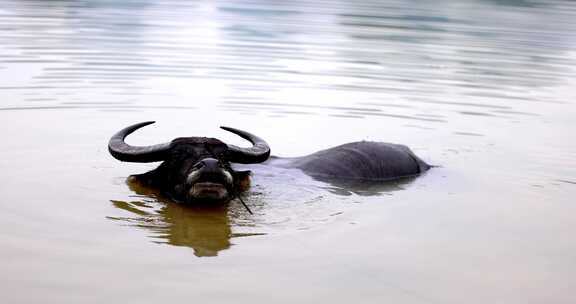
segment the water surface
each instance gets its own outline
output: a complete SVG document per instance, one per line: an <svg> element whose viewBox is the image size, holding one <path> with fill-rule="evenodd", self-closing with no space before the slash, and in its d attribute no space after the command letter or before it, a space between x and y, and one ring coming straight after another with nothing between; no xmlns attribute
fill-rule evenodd
<svg viewBox="0 0 576 304"><path fill-rule="evenodd" d="M321 301L336 303L575 303L576 249L571 233L576 227L576 144L572 136L576 130L576 5L573 1L487 0L445 1L390 0L374 1L176 1L172 0L90 1L0 1L0 122L3 138L0 154L1 287L6 303L70 303L198 301L213 303L311 303ZM145 120L158 121L128 138L130 143L143 145L164 142L180 136L212 136L239 146L247 143L217 128L224 124L253 132L269 141L275 156L299 156L350 141L371 140L406 144L427 162L438 166L420 178L381 185L345 185L313 179L297 171L253 165L253 187L245 200L255 214L249 215L238 202L215 210L198 210L157 199L145 189L130 188L124 178L154 168L155 164L123 164L109 157L106 146L109 136L126 125Z"/></svg>

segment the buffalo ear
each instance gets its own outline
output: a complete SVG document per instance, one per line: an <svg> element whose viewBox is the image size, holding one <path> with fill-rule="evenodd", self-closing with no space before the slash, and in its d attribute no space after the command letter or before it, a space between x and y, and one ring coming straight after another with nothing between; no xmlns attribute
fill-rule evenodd
<svg viewBox="0 0 576 304"><path fill-rule="evenodd" d="M234 179L236 188L238 192L242 192L247 191L250 187L251 182L250 181L251 170L247 170L245 171L235 171L234 174Z"/></svg>

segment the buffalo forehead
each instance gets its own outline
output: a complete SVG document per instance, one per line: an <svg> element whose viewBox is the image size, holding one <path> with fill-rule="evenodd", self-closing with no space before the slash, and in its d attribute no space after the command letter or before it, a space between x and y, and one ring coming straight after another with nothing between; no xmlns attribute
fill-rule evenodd
<svg viewBox="0 0 576 304"><path fill-rule="evenodd" d="M214 138L194 137L189 137L187 138L178 138L172 141L172 156L179 158L185 158L192 157L198 160L208 157L220 159L228 152L228 146L220 140Z"/></svg>
<svg viewBox="0 0 576 304"><path fill-rule="evenodd" d="M227 145L223 142L215 138L201 137L181 137L173 140L172 143L173 145L186 144L194 145L199 144L204 144L216 146L225 146Z"/></svg>

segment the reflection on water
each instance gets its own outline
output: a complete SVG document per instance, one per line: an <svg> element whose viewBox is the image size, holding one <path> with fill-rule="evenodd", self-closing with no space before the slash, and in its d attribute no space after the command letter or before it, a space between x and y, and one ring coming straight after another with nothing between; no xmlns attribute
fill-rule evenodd
<svg viewBox="0 0 576 304"><path fill-rule="evenodd" d="M344 195L350 195L354 194L362 196L376 196L386 194L390 194L391 192L404 190L410 183L414 181L417 177L406 177L401 179L384 182L371 181L367 180L347 180L337 179L326 177L316 176L312 178L328 184L328 186L324 188L333 194Z"/></svg>
<svg viewBox="0 0 576 304"><path fill-rule="evenodd" d="M128 202L115 200L110 201L115 207L128 212L129 216L123 217L114 217L110 216L107 218L132 226L148 230L156 243L160 243L193 248L195 256L203 257L217 256L219 251L227 249L231 247L230 238L254 235L259 235L263 233L232 233L231 226L228 216L228 206L222 206L211 208L196 208L176 203L163 198L155 192L145 188L134 182L128 182L130 189L136 193L138 200Z"/></svg>
<svg viewBox="0 0 576 304"><path fill-rule="evenodd" d="M194 254L199 257L208 256L216 256L218 252L229 248L232 235L226 209L204 210L196 210L174 203L163 204L158 211L158 202L150 202L144 198L139 201L126 202L122 201L112 201L113 205L118 208L129 212L132 215L125 217L108 217L112 219L136 227L149 230L152 238L156 239L155 242L173 245L190 247L194 249Z"/></svg>

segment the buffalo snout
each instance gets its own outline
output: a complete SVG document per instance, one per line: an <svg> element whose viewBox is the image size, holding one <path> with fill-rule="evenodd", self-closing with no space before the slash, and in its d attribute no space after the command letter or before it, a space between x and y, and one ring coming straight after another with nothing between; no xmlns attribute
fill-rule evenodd
<svg viewBox="0 0 576 304"><path fill-rule="evenodd" d="M212 158L206 158L197 162L192 168L187 177L186 182L189 187L188 194L188 198L191 200L216 201L225 201L231 198L232 194L230 192L233 187L233 177L228 166L219 160Z"/></svg>

